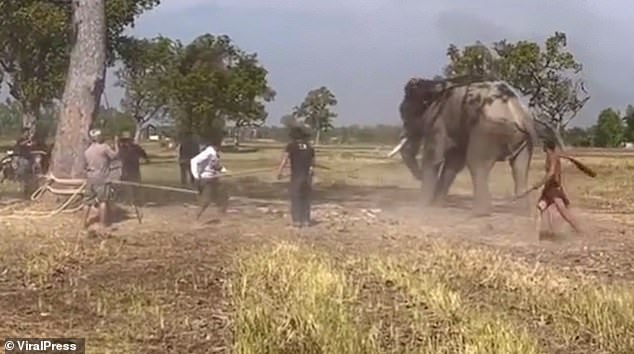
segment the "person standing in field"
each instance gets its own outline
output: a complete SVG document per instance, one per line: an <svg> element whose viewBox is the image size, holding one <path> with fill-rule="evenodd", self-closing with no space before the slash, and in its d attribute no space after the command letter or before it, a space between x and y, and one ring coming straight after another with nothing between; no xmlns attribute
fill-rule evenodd
<svg viewBox="0 0 634 354"><path fill-rule="evenodd" d="M128 132L124 132L119 140L119 158L121 162L121 174L120 181L129 182L141 184L140 159L143 159L146 163L150 162L148 156L145 150L140 146L132 141L130 134ZM134 206L140 206L140 190L139 186L133 186L129 185L124 187L124 190L126 190L127 198Z"/></svg>
<svg viewBox="0 0 634 354"><path fill-rule="evenodd" d="M221 143L213 142L215 143L207 143L204 149L190 160L190 165L191 173L196 182L198 189L200 201L200 208L196 218L198 220L203 213L213 201L218 207L223 214L227 211L229 196L227 192L219 179L222 172L227 170L221 165L219 153Z"/></svg>
<svg viewBox="0 0 634 354"><path fill-rule="evenodd" d="M191 133L185 133L182 137L178 150L178 156L180 171L180 176L181 184L184 186L191 184L193 185L195 181L194 177L191 172L190 164L190 160L200 152L199 145L195 142Z"/></svg>
<svg viewBox="0 0 634 354"><path fill-rule="evenodd" d="M294 227L303 227L310 226L311 222L311 205L312 183L313 173L315 161L315 153L314 149L308 142L309 135L305 130L300 127L291 127L290 132L291 142L287 144L281 161L278 170L277 178L282 179L284 169L289 161L291 170L289 190L292 222Z"/></svg>
<svg viewBox="0 0 634 354"><path fill-rule="evenodd" d="M97 205L99 212L99 222L103 230L109 226L110 209L110 205L112 194L112 189L110 179L110 174L112 162L119 156L118 137L115 135L114 144L114 150L106 143L101 131L97 129L93 129L88 133L92 142L90 146L86 149L84 153L86 168L86 204L87 209L84 217L83 224L84 228L88 228L88 221L92 207Z"/></svg>
<svg viewBox="0 0 634 354"><path fill-rule="evenodd" d="M573 229L577 234L583 234L583 231L578 222L570 210L570 202L567 194L564 189L562 175L561 158L565 159L573 163L582 172L591 177L596 177L596 172L570 156L564 154L557 146L555 142L549 139L544 142L544 152L546 153L545 168L545 176L537 183L525 192L518 196L519 199L534 190L536 190L543 186L543 188L537 203L538 214L536 221L537 232L540 232L543 214L547 212L550 233L554 232L552 221L552 212L548 210L553 205L560 215Z"/></svg>

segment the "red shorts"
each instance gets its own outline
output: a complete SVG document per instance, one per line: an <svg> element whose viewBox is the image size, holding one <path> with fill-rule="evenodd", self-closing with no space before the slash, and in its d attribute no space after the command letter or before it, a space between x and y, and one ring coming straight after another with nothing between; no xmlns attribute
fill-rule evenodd
<svg viewBox="0 0 634 354"><path fill-rule="evenodd" d="M556 199L561 199L566 207L570 206L570 202L566 195L561 187L548 187L543 190L541 195L538 201L537 207L542 211L546 209L555 202Z"/></svg>

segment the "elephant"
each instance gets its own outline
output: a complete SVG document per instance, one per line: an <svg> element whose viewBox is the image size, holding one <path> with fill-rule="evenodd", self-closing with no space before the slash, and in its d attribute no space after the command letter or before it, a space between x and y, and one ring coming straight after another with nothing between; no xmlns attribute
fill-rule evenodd
<svg viewBox="0 0 634 354"><path fill-rule="evenodd" d="M509 84L503 81L487 80L462 81L458 80L428 80L420 78L412 78L405 84L404 97L399 107L404 132L401 141L391 154L400 152L402 159L413 176L422 182L423 198L425 205L434 205L443 202L458 173L467 167L471 176L474 192L473 212L480 217L491 213L491 197L489 189L489 174L495 163L499 161L509 161L517 195L527 189L528 175L534 147L543 139L555 137L558 145L562 146L561 140L549 125L535 118L521 102L519 96ZM417 160L422 145L422 160L420 166ZM528 200L524 200L526 211L530 212Z"/></svg>

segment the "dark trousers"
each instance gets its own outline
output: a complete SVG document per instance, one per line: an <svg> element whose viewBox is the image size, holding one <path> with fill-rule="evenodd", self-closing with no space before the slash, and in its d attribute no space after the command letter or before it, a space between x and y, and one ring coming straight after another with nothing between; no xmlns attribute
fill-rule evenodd
<svg viewBox="0 0 634 354"><path fill-rule="evenodd" d="M199 212L198 217L205 211L212 202L219 208L221 212L225 212L228 206L229 196L227 191L217 177L213 179L203 179L199 181L198 186L200 202L201 207Z"/></svg>
<svg viewBox="0 0 634 354"><path fill-rule="evenodd" d="M142 192L141 187L137 186L127 185L121 185L120 189L123 193L123 196L126 202L132 205L137 206L141 206L142 202ZM121 181L136 183L141 183L141 178L139 173L134 175L125 175L121 177Z"/></svg>
<svg viewBox="0 0 634 354"><path fill-rule="evenodd" d="M311 200L312 188L310 178L298 178L296 179L291 179L289 190L291 209L291 217L293 223L307 224L310 223L311 217Z"/></svg>
<svg viewBox="0 0 634 354"><path fill-rule="evenodd" d="M180 165L180 180L182 185L186 185L190 184L193 185L195 181L193 176L191 173L190 165L191 164L188 162L178 164Z"/></svg>

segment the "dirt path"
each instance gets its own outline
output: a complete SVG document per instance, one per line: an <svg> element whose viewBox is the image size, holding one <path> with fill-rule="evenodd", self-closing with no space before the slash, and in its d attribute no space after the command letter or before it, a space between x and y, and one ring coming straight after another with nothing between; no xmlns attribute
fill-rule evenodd
<svg viewBox="0 0 634 354"><path fill-rule="evenodd" d="M423 246L433 240L441 240L476 246L489 247L527 260L553 264L564 269L594 274L608 280L621 279L634 280L634 263L631 256L634 250L634 216L625 214L609 214L580 209L574 211L587 229L587 235L581 236L574 235L561 220L555 219L562 232L554 239L538 240L534 232L533 218L508 212L497 212L488 217L473 218L468 207L450 207L424 210L410 202L399 203L392 200L388 203L378 202L325 203L314 206L314 216L319 223L313 228L301 231L302 239L331 249L346 250L363 253L374 253L389 250L397 252ZM212 233L217 229L248 237L260 237L268 239L296 237L298 233L288 227L286 205L278 201L268 205L261 201L255 205L247 200L234 203L233 211L221 220L214 217L214 211L209 211L203 222L193 223L195 207L186 205L145 209L145 220L142 226L138 225L134 219L121 223L116 234L127 235L134 234L141 226L147 232L189 232ZM504 204L498 203L498 210L504 210Z"/></svg>

